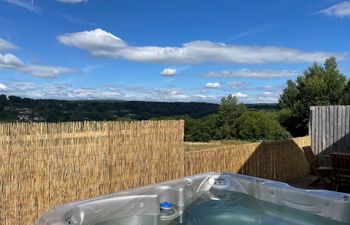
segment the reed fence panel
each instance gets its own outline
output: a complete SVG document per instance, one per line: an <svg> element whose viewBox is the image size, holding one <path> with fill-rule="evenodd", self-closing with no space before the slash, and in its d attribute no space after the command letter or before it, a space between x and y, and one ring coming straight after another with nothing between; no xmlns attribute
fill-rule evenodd
<svg viewBox="0 0 350 225"><path fill-rule="evenodd" d="M276 180L285 181L307 174L309 170L308 164L300 148L310 144L310 137L305 137L288 140L224 146L211 149L184 152L184 121L143 121L141 122L86 122L50 124L46 123L26 124L22 123L8 124L0 124L0 217L1 225L32 225L37 217L54 206L64 203L93 197L130 188L137 187L194 174L211 171L218 172L234 172Z"/></svg>
<svg viewBox="0 0 350 225"><path fill-rule="evenodd" d="M195 174L213 171L216 172L227 172L240 173L253 176L286 182L299 177L309 174L310 170L309 165L305 157L301 147L310 145L310 137L301 137L292 139L276 141L260 142L248 144L234 145L225 145L221 147L216 147L211 149L190 151L185 151L185 175L189 176Z"/></svg>
<svg viewBox="0 0 350 225"><path fill-rule="evenodd" d="M126 189L177 178L182 177L184 173L183 168L184 161L183 151L184 121L145 121L143 122L93 122L59 123L55 124L39 123L28 124L22 123L0 125L0 225L32 225L37 217L55 205L105 194Z"/></svg>

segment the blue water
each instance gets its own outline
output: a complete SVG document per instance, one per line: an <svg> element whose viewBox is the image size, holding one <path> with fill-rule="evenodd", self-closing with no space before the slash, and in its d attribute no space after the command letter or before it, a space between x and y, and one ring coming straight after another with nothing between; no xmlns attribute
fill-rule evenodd
<svg viewBox="0 0 350 225"><path fill-rule="evenodd" d="M309 214L305 212L282 206L258 200L248 195L236 192L222 191L219 192L203 193L199 198L188 207L184 214L183 225L345 225L344 223L340 223L323 217ZM175 222L176 225L182 224L178 222Z"/></svg>
<svg viewBox="0 0 350 225"><path fill-rule="evenodd" d="M248 195L236 192L222 191L212 192L202 192L194 201L190 202L182 217L179 217L173 220L163 221L158 217L154 216L136 216L128 218L121 218L117 220L106 221L97 225L345 225L345 223L341 223L324 217L314 215L287 207L258 200Z"/></svg>

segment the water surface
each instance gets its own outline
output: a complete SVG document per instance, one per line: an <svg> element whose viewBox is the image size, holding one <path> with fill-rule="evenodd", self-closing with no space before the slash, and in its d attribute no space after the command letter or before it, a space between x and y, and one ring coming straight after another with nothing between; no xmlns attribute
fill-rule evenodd
<svg viewBox="0 0 350 225"><path fill-rule="evenodd" d="M97 225L345 225L345 223L337 222L333 220L287 207L258 200L248 195L236 192L224 191L212 191L210 192L203 192L191 203L189 205L182 216L172 220L166 221L161 221L159 217L155 216L138 216L108 221Z"/></svg>

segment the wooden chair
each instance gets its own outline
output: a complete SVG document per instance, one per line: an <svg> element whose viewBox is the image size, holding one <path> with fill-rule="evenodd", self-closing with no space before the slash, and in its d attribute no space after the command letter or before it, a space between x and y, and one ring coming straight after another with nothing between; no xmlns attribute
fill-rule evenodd
<svg viewBox="0 0 350 225"><path fill-rule="evenodd" d="M321 181L326 182L324 183L329 184L333 183L332 175L333 169L332 167L328 166L321 166L317 158L313 152L311 148L311 146L307 146L302 148L306 157L311 167L313 173L317 175L319 177L309 185L312 186L317 185ZM328 183L326 179L330 180L329 181Z"/></svg>
<svg viewBox="0 0 350 225"><path fill-rule="evenodd" d="M350 186L350 154L346 153L345 153L333 152L335 153L331 153L331 157L333 168L335 172L335 190L337 191L345 186Z"/></svg>

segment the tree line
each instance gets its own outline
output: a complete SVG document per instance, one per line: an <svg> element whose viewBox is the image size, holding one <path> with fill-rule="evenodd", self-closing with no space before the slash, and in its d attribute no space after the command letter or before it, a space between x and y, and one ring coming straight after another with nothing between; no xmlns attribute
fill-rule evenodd
<svg viewBox="0 0 350 225"><path fill-rule="evenodd" d="M113 101L115 100L105 101L100 100L82 101L52 100L40 99L36 100L28 98L24 98L13 96L0 95L0 122L13 122L18 120L31 122L35 121L56 122L81 121L95 121L128 120L146 120L157 117L163 117L183 115L187 115L193 118L200 118L211 114L217 112L218 104L189 102L190 103L176 102L155 102L133 101Z"/></svg>

